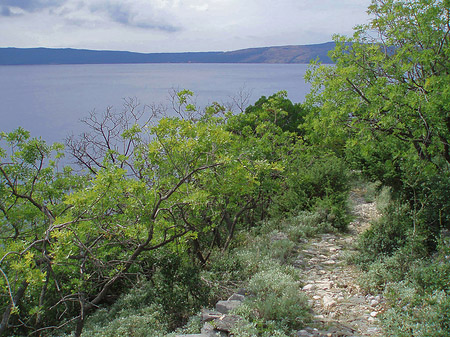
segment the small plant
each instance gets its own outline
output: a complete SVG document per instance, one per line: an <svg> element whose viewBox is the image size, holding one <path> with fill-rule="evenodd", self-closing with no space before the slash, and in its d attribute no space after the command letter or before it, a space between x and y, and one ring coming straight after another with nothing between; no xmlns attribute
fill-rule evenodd
<svg viewBox="0 0 450 337"><path fill-rule="evenodd" d="M279 267L262 271L253 276L250 281L248 286L250 291L256 294L255 298L251 301L249 305L251 309L250 313L254 314L253 319L262 319L267 325L271 325L267 322L272 322L273 329L280 329L285 331L291 329L296 329L301 327L310 319L309 312L309 308L306 297L301 291L300 284L293 276L282 270L283 269Z"/></svg>
<svg viewBox="0 0 450 337"><path fill-rule="evenodd" d="M168 327L164 322L165 320L160 307L156 306L149 306L139 310L126 309L118 312L116 316L112 316L106 310L102 310L91 316L83 332L82 337L86 337L90 336L97 337L113 337L117 336L134 337L143 337L150 336L161 337L165 336L168 331Z"/></svg>

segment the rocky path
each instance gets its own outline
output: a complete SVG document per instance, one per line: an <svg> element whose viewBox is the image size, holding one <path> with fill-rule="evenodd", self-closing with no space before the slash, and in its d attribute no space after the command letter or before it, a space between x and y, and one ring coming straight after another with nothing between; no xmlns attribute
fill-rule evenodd
<svg viewBox="0 0 450 337"><path fill-rule="evenodd" d="M370 226L370 222L379 216L374 203L365 202L363 190L354 190L351 195L352 208L354 221L350 224L348 234L323 234L311 239L304 243L295 263L301 273L305 284L303 290L309 297L310 304L314 312L314 319L308 326L296 333L297 337L324 337L367 336L382 337L382 332L378 326L377 317L383 309L383 297L365 295L356 283L360 272L355 268L346 264L345 257L352 247L359 234ZM233 336L230 332L241 318L228 312L240 305L245 298L242 294L237 293L227 300L218 302L214 311L203 309L201 319L204 325L200 334L176 335L176 337L192 337Z"/></svg>
<svg viewBox="0 0 450 337"><path fill-rule="evenodd" d="M298 337L327 336L333 337L344 336L382 336L381 330L377 325L377 316L383 309L383 299L379 296L371 296L363 294L357 284L358 272L355 268L345 263L345 255L351 248L358 235L370 225L370 221L379 216L374 203L365 202L362 190L353 190L351 197L354 220L350 225L348 234L324 234L310 240L307 246L300 253L298 260L303 264L305 285L303 289L310 298L310 303L314 311L314 321L310 326L298 332Z"/></svg>

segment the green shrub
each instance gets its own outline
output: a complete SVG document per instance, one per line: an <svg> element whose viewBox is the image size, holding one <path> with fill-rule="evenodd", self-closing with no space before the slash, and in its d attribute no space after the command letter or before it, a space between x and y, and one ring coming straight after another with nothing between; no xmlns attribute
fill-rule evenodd
<svg viewBox="0 0 450 337"><path fill-rule="evenodd" d="M367 270L362 279L362 287L368 291L384 291L384 296L388 303L389 308L382 317L382 321L386 336L423 336L440 337L449 336L450 322L450 246L445 240L441 240L437 253L430 257L426 257L426 248L418 235L415 239L410 238L404 246L398 249L390 256L381 256L376 262L366 265Z"/></svg>
<svg viewBox="0 0 450 337"><path fill-rule="evenodd" d="M117 336L134 337L148 337L146 336L163 337L168 333L168 326L164 323L165 318L160 307L154 306L150 306L140 310L124 310L118 313L114 318L105 310L101 311L92 316L89 320L83 332L82 336L85 337L91 336L96 337L113 337Z"/></svg>
<svg viewBox="0 0 450 337"><path fill-rule="evenodd" d="M189 318L189 319L185 326L182 327L177 329L176 331L172 333L167 335L166 337L174 337L180 334L198 334L203 326L203 324L201 320L201 315L200 313L198 314L193 316Z"/></svg>
<svg viewBox="0 0 450 337"><path fill-rule="evenodd" d="M408 240L412 226L412 221L409 215L409 207L396 203L389 206L385 211L382 217L372 224L370 228L359 236L357 246L359 253L355 259L358 264L365 264L377 261L380 257L393 255L395 251L404 246Z"/></svg>
<svg viewBox="0 0 450 337"><path fill-rule="evenodd" d="M394 286L385 292L385 296L389 300L392 307L386 311L382 317L382 321L386 337L408 337L412 336L419 337L448 337L450 334L450 295L443 291L435 292L422 297L413 286L403 283Z"/></svg>
<svg viewBox="0 0 450 337"><path fill-rule="evenodd" d="M387 257L382 257L377 261L372 263L366 272L362 274L360 281L363 289L369 292L377 293L384 290L385 286L388 284L402 281L407 276L414 259L404 251L400 250L394 255Z"/></svg>
<svg viewBox="0 0 450 337"><path fill-rule="evenodd" d="M278 229L284 232L292 242L299 242L303 239L311 237L321 233L325 233L336 232L336 228L329 222L329 215L322 209L321 211L317 210L313 211L301 211L296 215L277 221ZM269 220L268 225L272 224Z"/></svg>
<svg viewBox="0 0 450 337"><path fill-rule="evenodd" d="M286 238L287 239L283 239L275 240L271 243L269 255L272 259L277 259L280 263L286 263L292 255L294 251L296 244L292 241Z"/></svg>
<svg viewBox="0 0 450 337"><path fill-rule="evenodd" d="M312 211L317 210L326 212L330 217L330 223L337 228L344 230L348 222L348 218L346 218L350 173L343 160L331 154L326 154L314 153L314 150L307 151L301 149L292 155L292 160L286 163L285 172L285 179L282 185L282 189L278 194L274 196L270 210L270 214L274 217L286 217L286 215L295 215L303 211Z"/></svg>
<svg viewBox="0 0 450 337"><path fill-rule="evenodd" d="M271 325L267 322L272 322L273 326L272 330L277 329L285 330L301 328L310 318L309 309L307 302L307 298L301 291L300 283L291 275L285 272L280 268L273 268L259 272L252 277L249 283L248 287L251 292L256 294L249 304L251 313L256 316L250 317L254 319L262 319L267 325Z"/></svg>

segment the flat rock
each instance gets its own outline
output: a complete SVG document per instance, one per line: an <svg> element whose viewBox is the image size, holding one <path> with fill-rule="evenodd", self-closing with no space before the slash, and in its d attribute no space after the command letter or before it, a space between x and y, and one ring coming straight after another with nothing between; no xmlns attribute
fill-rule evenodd
<svg viewBox="0 0 450 337"><path fill-rule="evenodd" d="M221 317L223 314L217 311L210 310L206 309L202 309L201 314L201 319L202 323L208 322Z"/></svg>
<svg viewBox="0 0 450 337"><path fill-rule="evenodd" d="M323 299L323 304L326 309L330 309L336 305L337 303L332 297L328 296L324 296Z"/></svg>
<svg viewBox="0 0 450 337"><path fill-rule="evenodd" d="M313 290L315 287L315 285L313 284L309 284L305 285L302 289L302 290L307 291Z"/></svg>
<svg viewBox="0 0 450 337"><path fill-rule="evenodd" d="M228 337L228 333L222 331L218 331L210 324L212 323L205 323L202 329L201 330L201 336L212 337L219 337L217 336L224 337Z"/></svg>
<svg viewBox="0 0 450 337"><path fill-rule="evenodd" d="M242 318L236 315L225 315L220 318L214 320L214 325L216 330L227 332L230 332L237 324Z"/></svg>
<svg viewBox="0 0 450 337"><path fill-rule="evenodd" d="M323 263L323 264L328 265L335 265L336 263L336 261L332 260L328 260L324 262Z"/></svg>
<svg viewBox="0 0 450 337"><path fill-rule="evenodd" d="M226 301L218 301L216 304L216 310L221 313L223 314L227 314L232 310L240 306L242 303L241 301L233 300L230 300Z"/></svg>
<svg viewBox="0 0 450 337"><path fill-rule="evenodd" d="M227 300L230 301L241 301L241 302L245 300L245 296L240 294L234 293L236 294L234 294Z"/></svg>

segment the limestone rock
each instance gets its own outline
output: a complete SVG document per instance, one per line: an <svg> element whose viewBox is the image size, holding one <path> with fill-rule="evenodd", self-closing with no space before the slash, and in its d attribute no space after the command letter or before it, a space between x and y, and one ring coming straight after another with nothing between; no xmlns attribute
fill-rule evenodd
<svg viewBox="0 0 450 337"><path fill-rule="evenodd" d="M202 337L204 336L209 337L219 337L217 336L224 337L228 337L228 333L220 331L217 331L211 323L205 323L202 329L201 330Z"/></svg>
<svg viewBox="0 0 450 337"><path fill-rule="evenodd" d="M337 303L332 297L326 295L326 296L323 297L323 304L325 308L329 310L330 309L334 307Z"/></svg>
<svg viewBox="0 0 450 337"><path fill-rule="evenodd" d="M302 289L305 291L309 291L314 289L316 287L312 284L309 284L305 285Z"/></svg>
<svg viewBox="0 0 450 337"><path fill-rule="evenodd" d="M201 314L201 319L202 323L208 322L221 317L223 314L217 311L207 310L209 309L202 309Z"/></svg>
<svg viewBox="0 0 450 337"><path fill-rule="evenodd" d="M242 303L241 301L233 300L229 300L227 301L221 301L217 302L216 306L216 310L221 313L223 314L227 314L232 310L240 306Z"/></svg>
<svg viewBox="0 0 450 337"><path fill-rule="evenodd" d="M216 330L222 331L225 332L229 332L236 326L238 322L242 320L242 318L236 315L225 315L220 318L214 320L214 325Z"/></svg>
<svg viewBox="0 0 450 337"><path fill-rule="evenodd" d="M245 300L245 296L240 294L234 293L236 294L234 294L227 300L230 301L241 301L241 302Z"/></svg>

